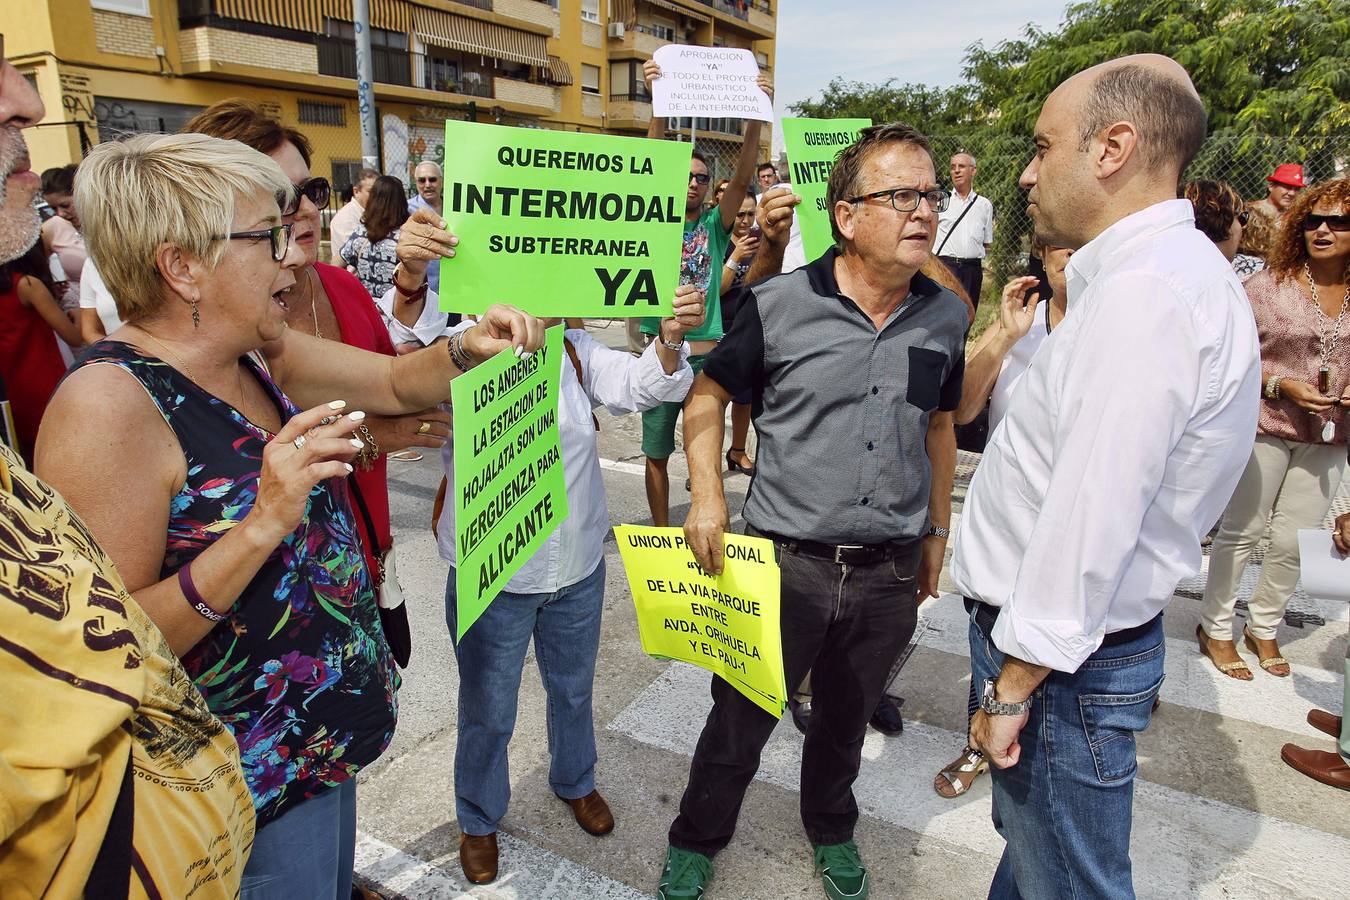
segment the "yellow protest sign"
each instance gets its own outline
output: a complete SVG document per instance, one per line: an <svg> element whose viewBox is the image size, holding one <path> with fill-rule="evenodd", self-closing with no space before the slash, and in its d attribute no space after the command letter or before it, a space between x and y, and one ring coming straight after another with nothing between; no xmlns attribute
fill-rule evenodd
<svg viewBox="0 0 1350 900"><path fill-rule="evenodd" d="M724 536L725 562L721 576L713 576L697 565L680 529L622 525L614 529L634 599L643 650L650 655L688 662L718 675L771 715L780 717L787 699L782 658L780 623L780 572L770 540L729 533Z"/></svg>

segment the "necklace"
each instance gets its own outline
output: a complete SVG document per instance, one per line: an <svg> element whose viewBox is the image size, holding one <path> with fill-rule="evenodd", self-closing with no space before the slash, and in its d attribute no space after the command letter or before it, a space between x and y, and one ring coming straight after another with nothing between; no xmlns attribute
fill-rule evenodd
<svg viewBox="0 0 1350 900"><path fill-rule="evenodd" d="M159 348L170 356L172 360L194 384L202 387L200 382L185 361L169 347L153 335L142 328L141 333L150 340ZM236 364L236 380L239 399L242 409L242 403L246 399L242 375L242 364Z"/></svg>
<svg viewBox="0 0 1350 900"><path fill-rule="evenodd" d="M1317 286L1311 272L1309 264L1305 262L1304 271L1310 290L1312 302L1320 325L1320 364L1317 383L1318 392L1328 396L1332 390L1330 361L1335 352L1339 340L1341 323L1350 307L1350 284L1348 284L1337 316L1328 335L1329 318L1322 310L1318 296ZM1322 440L1330 442L1334 436L1334 424L1328 419L1322 430Z"/></svg>
<svg viewBox="0 0 1350 900"><path fill-rule="evenodd" d="M307 275L306 280L306 287L309 297L315 337L322 340L323 336L321 332L317 316L316 293L314 286L314 271L312 267L306 270Z"/></svg>

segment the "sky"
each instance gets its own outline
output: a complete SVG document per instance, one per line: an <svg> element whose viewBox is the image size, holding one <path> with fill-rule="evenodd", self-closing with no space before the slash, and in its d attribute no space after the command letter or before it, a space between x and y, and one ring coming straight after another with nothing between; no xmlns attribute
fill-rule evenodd
<svg viewBox="0 0 1350 900"><path fill-rule="evenodd" d="M785 116L788 104L818 95L833 77L872 83L894 78L898 81L948 86L961 82L961 67L966 48L980 39L990 48L1001 41L1019 37L1028 22L1049 30L1058 27L1067 0L781 0L778 12L777 57L774 69L776 114Z"/></svg>

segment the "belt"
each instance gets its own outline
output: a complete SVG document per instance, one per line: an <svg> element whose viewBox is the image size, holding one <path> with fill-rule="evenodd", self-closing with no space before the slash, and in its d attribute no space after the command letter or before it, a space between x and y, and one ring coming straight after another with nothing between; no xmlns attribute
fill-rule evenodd
<svg viewBox="0 0 1350 900"><path fill-rule="evenodd" d="M964 601L967 612L975 611L975 623L986 636L990 636L1000 610L1001 609L966 596ZM1139 625L1106 634L1100 646L1106 648L1128 643L1137 639L1146 633L1162 615L1161 611L1152 619Z"/></svg>
<svg viewBox="0 0 1350 900"><path fill-rule="evenodd" d="M833 544L789 538L771 533L759 531L759 534L782 546L786 551L845 565L864 566L888 561L910 550L920 539L898 540L875 544Z"/></svg>
<svg viewBox="0 0 1350 900"><path fill-rule="evenodd" d="M939 257L942 260L964 265L982 265L983 261L981 258L964 258L944 255Z"/></svg>

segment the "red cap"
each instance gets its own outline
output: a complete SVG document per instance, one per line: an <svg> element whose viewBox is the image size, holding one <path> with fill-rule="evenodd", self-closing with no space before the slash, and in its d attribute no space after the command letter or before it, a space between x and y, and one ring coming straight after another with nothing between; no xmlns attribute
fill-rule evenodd
<svg viewBox="0 0 1350 900"><path fill-rule="evenodd" d="M1277 166L1273 174L1268 177L1266 181L1291 187L1302 188L1306 186L1304 178L1303 168L1300 164L1285 163Z"/></svg>

